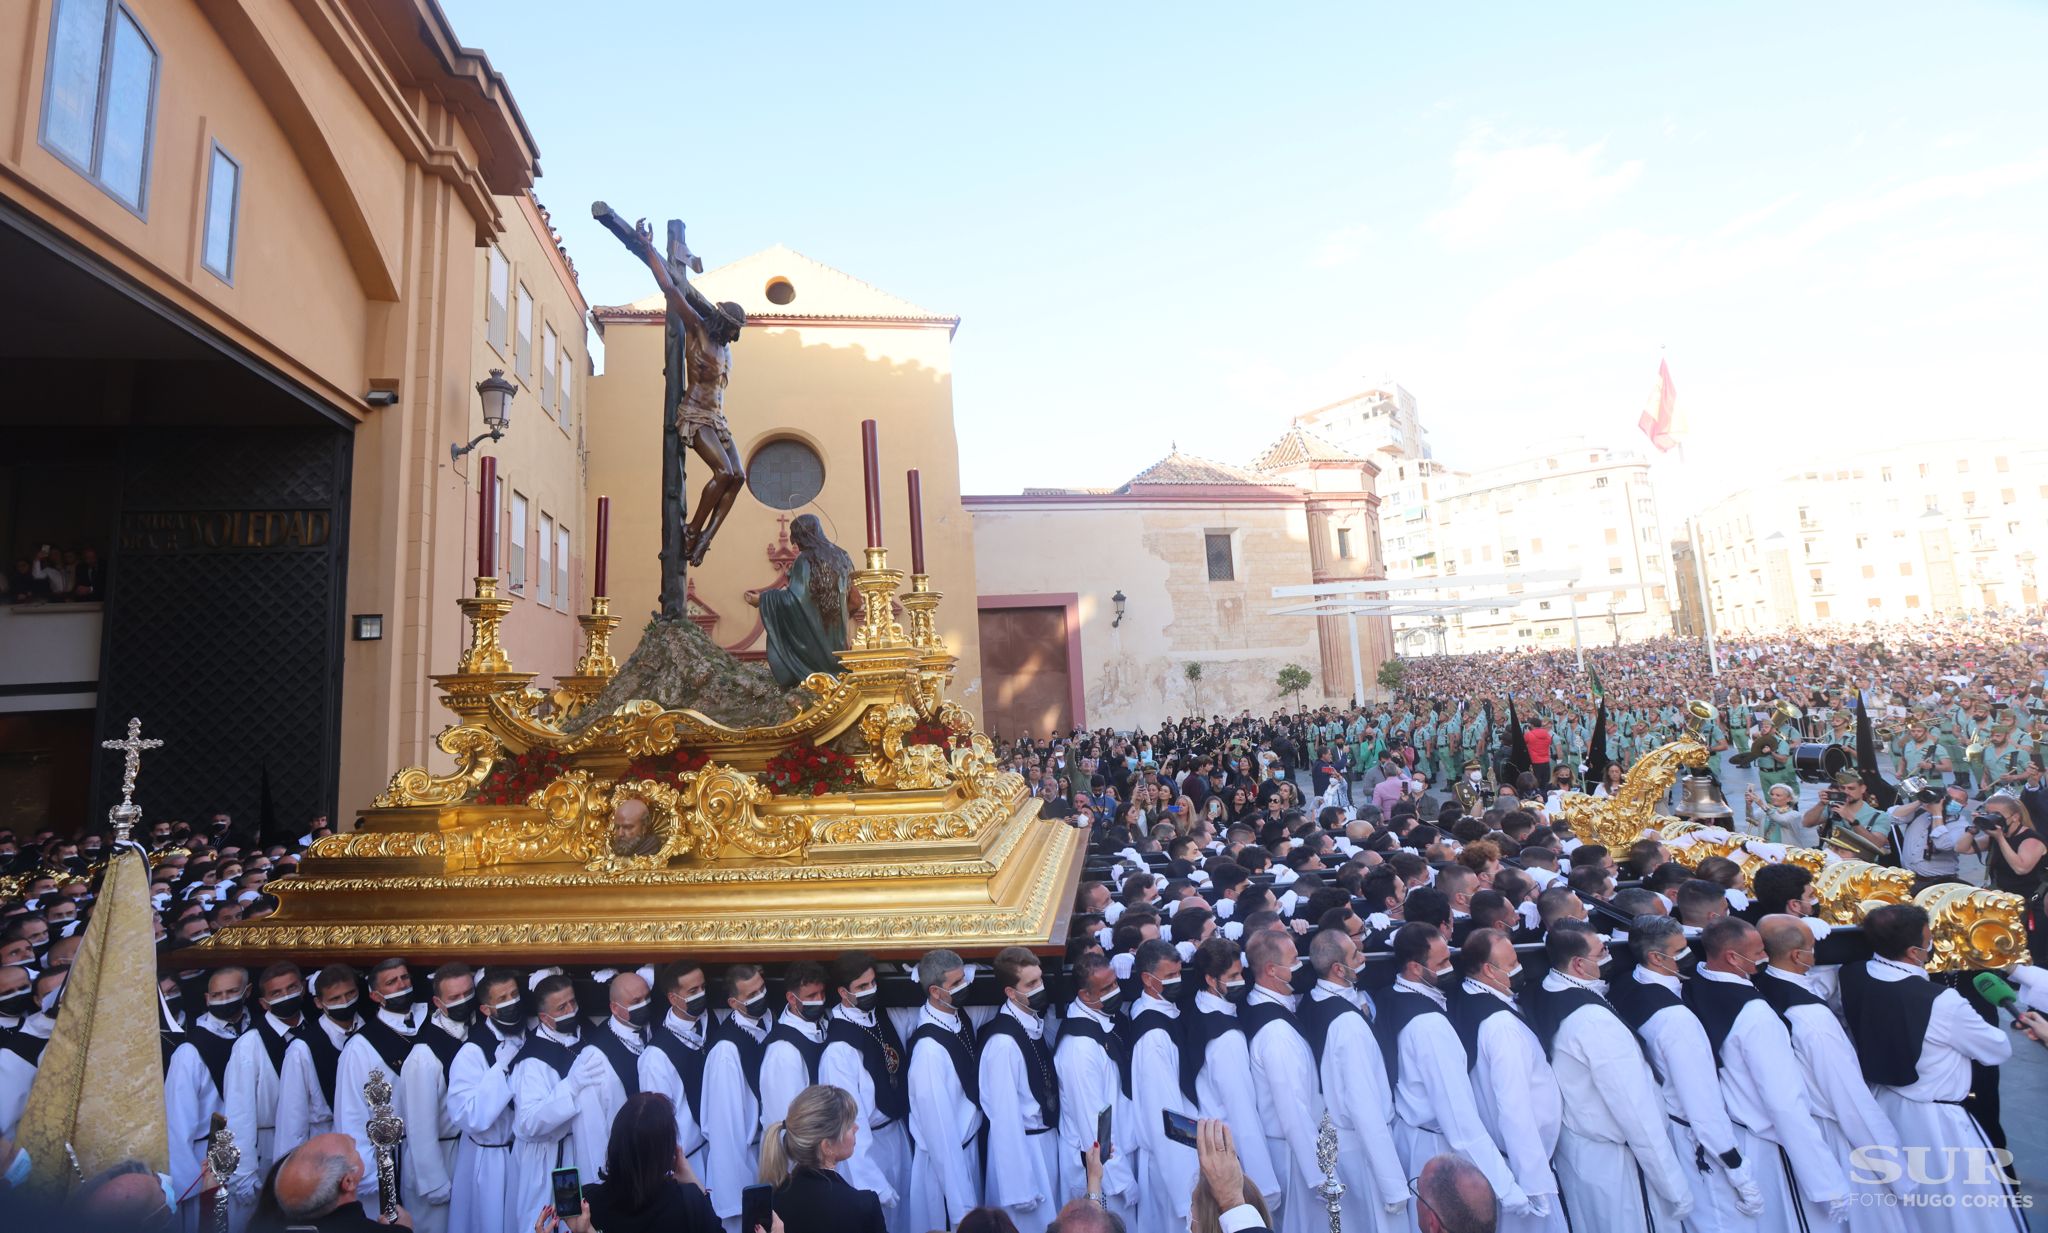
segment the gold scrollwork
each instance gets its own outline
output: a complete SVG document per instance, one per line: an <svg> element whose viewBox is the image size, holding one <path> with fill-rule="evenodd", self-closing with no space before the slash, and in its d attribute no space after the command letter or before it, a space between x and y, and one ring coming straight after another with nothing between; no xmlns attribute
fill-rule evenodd
<svg viewBox="0 0 2048 1233"><path fill-rule="evenodd" d="M1923 890L1913 901L1929 912L1935 951L1929 965L1930 971L1958 971L1982 968L2003 968L2030 961L2023 925L2025 901L2015 894L1957 884L1943 884Z"/></svg>
<svg viewBox="0 0 2048 1233"><path fill-rule="evenodd" d="M310 849L310 855L322 858L378 858L439 857L445 852L445 839L439 831L357 831L344 834L327 836L315 842Z"/></svg>
<svg viewBox="0 0 2048 1233"><path fill-rule="evenodd" d="M374 806L381 808L451 804L469 795L489 774L499 755L501 747L496 737L485 728L470 725L445 728L436 739L437 746L456 760L457 772L447 776L436 776L424 767L410 767L395 773L386 791L375 799Z"/></svg>
<svg viewBox="0 0 2048 1233"><path fill-rule="evenodd" d="M482 826L477 835L476 860L481 867L542 861L562 856L578 860L589 860L594 846L600 846L609 824L609 805L602 782L595 780L590 771L570 770L527 799L529 807L539 809L542 816L494 819Z"/></svg>

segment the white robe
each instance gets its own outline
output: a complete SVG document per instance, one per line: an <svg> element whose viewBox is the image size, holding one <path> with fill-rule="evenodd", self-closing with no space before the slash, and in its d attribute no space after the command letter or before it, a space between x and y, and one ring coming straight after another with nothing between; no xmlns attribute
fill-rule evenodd
<svg viewBox="0 0 2048 1233"><path fill-rule="evenodd" d="M877 1107L874 1081L862 1061L860 1052L849 1044L828 1042L820 1061L819 1082L836 1086L855 1095L862 1132L856 1136L853 1155L838 1165L839 1174L852 1186L875 1193L881 1202L888 1233L925 1233L908 1229L901 1199L908 1186L910 1158L907 1118L889 1120ZM877 1026L876 1015L841 1006L833 1007L832 1016L864 1029ZM908 1058L899 1058L898 1067L907 1066Z"/></svg>
<svg viewBox="0 0 2048 1233"><path fill-rule="evenodd" d="M439 1059L425 1043L417 1043L407 1058L401 1073L402 1103L406 1120L405 1171L401 1176L401 1199L417 1233L446 1233L449 1207L457 1176L454 1164L463 1132L450 1120L446 1105L447 1075ZM466 1029L437 1016L432 1021L459 1039L466 1039Z"/></svg>
<svg viewBox="0 0 2048 1233"><path fill-rule="evenodd" d="M639 1081L642 1092L657 1092L667 1097L675 1109L678 1144L684 1151L694 1173L701 1179L707 1175L707 1140L691 1108L679 1074L662 1048L650 1047L641 1053L639 1061ZM711 1018L709 1011L694 1023L684 1020L671 1009L653 1030L658 1033L666 1032L682 1041L686 1048L700 1053L705 1047Z"/></svg>
<svg viewBox="0 0 2048 1233"><path fill-rule="evenodd" d="M332 1109L328 1097L321 1089L311 1050L303 1040L294 1040L287 1047L280 1072L274 1147L276 1157L283 1158L312 1137L332 1131ZM312 1030L322 1031L338 1053L353 1028L344 1029L321 1015Z"/></svg>
<svg viewBox="0 0 2048 1233"><path fill-rule="evenodd" d="M239 1233L253 1213L262 1184L279 1155L276 1143L277 1113L281 1091L281 1066L273 1068L262 1034L253 1027L236 1039L224 1078L223 1111L240 1154L236 1172L228 1182L230 1229ZM288 1040L294 1029L264 1011L268 1027Z"/></svg>
<svg viewBox="0 0 2048 1233"><path fill-rule="evenodd" d="M1501 1212L1500 1227L1505 1233L1563 1233L1567 1227L1551 1162L1560 1134L1561 1096L1554 1073L1536 1036L1519 1014L1494 1013L1481 1024L1476 1036L1476 1054L1470 1076L1478 1115L1525 1194L1548 1211L1542 1215ZM1484 983L1468 980L1463 985L1469 995L1508 998Z"/></svg>
<svg viewBox="0 0 2048 1233"><path fill-rule="evenodd" d="M415 1128L440 1125L439 1102L416 1111L410 1105L409 1093L420 1090L426 1076L422 1068L410 1086L406 1074L428 1065L438 1072L439 1064L430 1051L410 1050L396 1075L392 1073L374 1046L359 1032L345 1043L337 1067L333 1115L334 1131L353 1136L365 1170L357 1188L363 1211L374 1220L381 1210L376 1155L367 1135L368 1107L362 1090L372 1070L382 1070L393 1088L392 1109L404 1122L408 1132L396 1150L400 1184L400 1201L411 1214L420 1192L412 1188L420 1167L414 1164L415 1154L424 1154L423 1142L432 1142L438 1151L438 1132L427 1136ZM372 1011L388 1026L410 1041L417 1031L409 1017L402 1018L380 1009Z"/></svg>
<svg viewBox="0 0 2048 1233"><path fill-rule="evenodd" d="M745 1077L739 1049L728 1040L709 1045L701 1095L703 1129L708 1139L707 1172L702 1176L715 1210L730 1233L737 1233L743 1189L759 1179L760 1103ZM758 1041L773 1029L773 1012L764 1012L759 1025L750 1025L744 1017L737 1017L738 1024Z"/></svg>
<svg viewBox="0 0 2048 1233"><path fill-rule="evenodd" d="M165 1078L168 1160L174 1192L180 1197L179 1216L186 1233L194 1233L199 1225L203 1196L198 1192L210 1135L212 1114L223 1111L223 1098L197 1049L189 1043L181 1043L173 1054ZM227 1040L239 1035L238 1030L219 1023L211 1014L196 1015L189 1033L208 1032Z"/></svg>
<svg viewBox="0 0 2048 1233"><path fill-rule="evenodd" d="M28 1096L38 1069L11 1050L0 1050L0 1136L13 1140ZM45 1016L33 1015L26 1018L18 1030L47 1041L54 1022Z"/></svg>
<svg viewBox="0 0 2048 1233"><path fill-rule="evenodd" d="M1179 1052L1170 1032L1153 1031L1139 1040L1131 1056L1133 1111L1133 1134L1138 1181L1137 1202L1137 1228L1180 1229L1188 1225L1190 1200L1200 1167L1194 1150L1166 1138L1161 1113L1167 1109L1194 1118L1200 1113L1179 1089ZM1148 995L1139 998L1132 1011L1133 1019L1148 1011L1179 1019L1177 1007Z"/></svg>
<svg viewBox="0 0 2048 1233"><path fill-rule="evenodd" d="M1405 1171L1392 1135L1393 1107L1382 1052L1365 1016L1344 1014L1332 1023L1325 1040L1319 1071L1325 1102L1339 1141L1338 1174L1346 1188L1341 1200L1342 1227L1362 1233L1396 1233L1409 1227L1409 1216L1403 1207L1387 1212L1386 1204L1409 1202ZM1314 1000L1340 997L1357 1007L1363 995L1319 981L1309 995Z"/></svg>
<svg viewBox="0 0 2048 1233"><path fill-rule="evenodd" d="M460 1133L453 1170L455 1180L448 1208L448 1233L491 1233L516 1226L508 1211L511 1183L513 1115L509 1068L524 1040L523 1032L500 1042L477 1030L458 1052L449 1070L444 1103L445 1120Z"/></svg>
<svg viewBox="0 0 2048 1233"><path fill-rule="evenodd" d="M1028 1069L1035 1064L1008 1035L992 1032L978 1057L978 1079L982 1108L989 1127L984 1203L1003 1210L1022 1233L1043 1233L1063 1202L1058 1185L1057 1130L1030 1091ZM1044 1020L1019 1013L1007 1000L997 1013L1012 1016L1030 1037L1043 1039Z"/></svg>
<svg viewBox="0 0 2048 1233"><path fill-rule="evenodd" d="M1259 1103L1259 1116L1275 1167L1283 1170L1281 1203L1273 1213L1279 1233L1327 1233L1327 1210L1319 1192L1326 1178L1317 1162L1317 1132L1323 1106L1313 1053L1292 1024L1277 1020L1264 1025L1248 1043L1252 1075ZM1268 1000L1291 1006L1291 1000L1259 986L1250 994L1250 1004Z"/></svg>
<svg viewBox="0 0 2048 1233"><path fill-rule="evenodd" d="M1552 1043L1551 1062L1561 1096L1561 1126L1554 1164L1571 1229L1613 1233L1678 1233L1681 1218L1691 1211L1690 1160L1681 1163L1671 1141L1658 1087L1630 1029L1612 1010L1589 1006L1573 1011L1559 1027ZM1544 989L1555 992L1577 984L1556 970L1545 977Z"/></svg>
<svg viewBox="0 0 2048 1233"><path fill-rule="evenodd" d="M813 1081L802 1054L791 1044L778 1041L769 1044L763 1054L759 1083L760 1094L758 1118L761 1131L785 1118L790 1104ZM825 1023L810 1024L797 1017L785 1014L781 1022L810 1040L822 1044L825 1034Z"/></svg>
<svg viewBox="0 0 2048 1233"><path fill-rule="evenodd" d="M1059 1165L1061 1192L1070 1196L1086 1193L1086 1177L1082 1157L1097 1140L1101 1112L1111 1110L1110 1158L1103 1162L1102 1193L1108 1208L1132 1228L1137 1217L1137 1180L1134 1168L1138 1138L1133 1104L1122 1099L1120 1070L1101 1044L1090 1038L1063 1032L1053 1058L1060 1085ZM1068 1019L1087 1018L1105 1031L1113 1030L1113 1022L1076 1001L1069 1006Z"/></svg>
<svg viewBox="0 0 2048 1233"><path fill-rule="evenodd" d="M1474 1099L1465 1050L1454 1026L1446 1014L1419 1014L1404 1024L1397 1041L1397 1076L1393 1089L1394 1137L1410 1179L1419 1178L1426 1161L1447 1151L1467 1157L1485 1175L1502 1207L1526 1204L1526 1196L1498 1151ZM1436 987L1396 978L1395 990L1426 997L1443 1006L1444 996ZM1411 1204L1411 1220L1419 1220L1419 1210Z"/></svg>
<svg viewBox="0 0 2048 1233"><path fill-rule="evenodd" d="M909 1074L910 1116L913 1149L908 1200L908 1227L919 1231L951 1229L960 1217L981 1203L982 1181L975 1138L984 1121L981 1109L967 1100L949 1054L938 1043L925 1041L910 1047ZM920 1011L919 1024L931 1023L946 1031L958 1032L961 1022L957 1015L940 1013L927 1003Z"/></svg>
<svg viewBox="0 0 2048 1233"><path fill-rule="evenodd" d="M1970 1089L1970 1061L1999 1066L2010 1058L2013 1045L2004 1028L1984 1021L1956 990L1944 989L1934 1002L1916 1066L1917 1081L1904 1087L1879 1086L1875 1090L1876 1103L1888 1114L1908 1148L1927 1147L1919 1167L1926 1180L1904 1218L1914 1233L2016 1233L2023 1228L2023 1217L2007 1202L2005 1188L1988 1160L1992 1149L1981 1127L1961 1105L1940 1102L1961 1100ZM1871 976L1879 980L1927 979L1923 969L1875 958L1866 962ZM1894 1158L1886 1163L1895 1168L1912 1164L1910 1155L1906 1162Z"/></svg>
<svg viewBox="0 0 2048 1233"><path fill-rule="evenodd" d="M1728 1113L1744 1141L1742 1150L1764 1195L1765 1209L1757 1221L1759 1228L1776 1233L1802 1233L1841 1227L1827 1212L1831 1203L1849 1196L1846 1174L1815 1121L1801 1070L1784 1022L1760 997L1743 1006L1723 1043L1719 1076ZM1701 967L1693 979L1747 985L1746 978Z"/></svg>
<svg viewBox="0 0 2048 1233"><path fill-rule="evenodd" d="M1727 1113L1706 1031L1690 1008L1680 1005L1658 1010L1638 1031L1662 1078L1662 1103L1675 1153L1684 1162L1695 1205L1686 1222L1687 1233L1739 1233L1756 1228L1755 1218L1741 1215L1735 1208L1736 1194L1721 1165L1723 1154L1743 1147ZM1627 977L1680 992L1679 980L1638 967ZM1708 1171L1698 1170L1696 1149L1705 1149ZM1746 1164L1754 1152L1743 1152Z"/></svg>
<svg viewBox="0 0 2048 1233"><path fill-rule="evenodd" d="M507 1201L508 1229L518 1233L531 1229L542 1208L551 1202L551 1173L556 1167L576 1167L583 1182L595 1181L608 1144L609 1124L599 1124L596 1101L588 1094L610 1073L610 1065L594 1046L585 1046L578 1052L565 1077L539 1058L529 1058L514 1065L510 1078L513 1107L513 1141L511 1178ZM538 1026L534 1029L563 1044L560 1036Z"/></svg>
<svg viewBox="0 0 2048 1233"><path fill-rule="evenodd" d="M1196 1083L1201 1117L1228 1122L1246 1177L1258 1187L1270 1211L1276 1210L1282 1199L1283 1179L1265 1135L1258 1096L1251 1079L1249 1043L1242 1032L1224 1032L1209 1042ZM1205 991L1197 992L1195 1008L1205 1013L1221 1013L1237 1018L1236 1004ZM1141 1111L1133 1109L1134 1122Z"/></svg>
<svg viewBox="0 0 2048 1233"><path fill-rule="evenodd" d="M1851 1152L1860 1145L1879 1145L1896 1155L1900 1145L1899 1133L1866 1085L1854 1047L1832 1009L1825 1005L1791 1005L1786 1015L1790 1037L1817 1123L1839 1165L1847 1170ZM1850 1175L1849 1229L1854 1233L1906 1233L1906 1223L1896 1199L1913 1194L1917 1189L1902 1169L1892 1186ZM1787 980L1819 996L1826 996L1818 983L1777 967L1767 968L1759 980Z"/></svg>

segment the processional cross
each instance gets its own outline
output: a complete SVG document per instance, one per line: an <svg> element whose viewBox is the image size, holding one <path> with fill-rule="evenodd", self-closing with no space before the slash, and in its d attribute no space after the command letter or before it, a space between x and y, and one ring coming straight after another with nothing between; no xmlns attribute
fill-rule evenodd
<svg viewBox="0 0 2048 1233"><path fill-rule="evenodd" d="M121 802L110 810L109 817L114 829L114 840L117 845L129 842L132 830L141 817L141 811L132 799L139 773L141 754L144 750L159 748L165 743L161 740L141 738L141 719L133 717L128 721L125 740L109 740L101 742L103 749L124 751Z"/></svg>
<svg viewBox="0 0 2048 1233"><path fill-rule="evenodd" d="M731 365L730 348L744 325L745 313L737 303L713 304L688 281L690 272L702 273L702 260L688 250L681 220L668 220L665 254L655 249L652 232L644 220L631 225L601 200L592 204L592 215L648 266L666 301L662 466L660 619L679 622L687 619L687 567L701 565L710 545L745 482L745 472L723 412L722 400ZM693 452L712 470L692 516L685 522L684 491L686 454Z"/></svg>

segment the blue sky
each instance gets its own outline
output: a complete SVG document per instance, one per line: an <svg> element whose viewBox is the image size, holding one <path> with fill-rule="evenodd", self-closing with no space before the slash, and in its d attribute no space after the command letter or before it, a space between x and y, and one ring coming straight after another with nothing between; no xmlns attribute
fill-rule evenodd
<svg viewBox="0 0 2048 1233"><path fill-rule="evenodd" d="M443 2L464 42L483 47L507 76L543 154L539 194L558 220L593 303L643 296L645 275L587 216L596 197L631 215L681 216L709 267L778 242L962 321L953 356L963 478L968 491L1121 483L1170 447L1242 463L1300 412L1391 378L1417 395L1437 456L1461 467L1501 461L1563 435L1628 447L1663 346L1691 428L1694 481L1716 493L1871 443L2027 430L2045 410L2038 361L2048 308L2048 103L2040 86L2048 7L2016 4L891 5Z"/></svg>

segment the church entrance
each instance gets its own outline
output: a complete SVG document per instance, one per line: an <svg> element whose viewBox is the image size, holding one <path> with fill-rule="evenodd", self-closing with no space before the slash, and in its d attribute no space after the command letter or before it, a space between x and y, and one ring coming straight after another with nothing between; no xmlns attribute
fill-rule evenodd
<svg viewBox="0 0 2048 1233"><path fill-rule="evenodd" d="M0 623L0 826L70 832L101 823L118 796L120 759L99 754L98 741L120 736L132 715L167 746L145 784L149 816L166 820L226 812L240 825L271 821L298 834L311 816L333 813L337 791L344 573L352 433L342 415L26 217L0 206L0 265L23 293L0 300L0 553L6 588Z"/></svg>
<svg viewBox="0 0 2048 1233"><path fill-rule="evenodd" d="M1058 602L1065 597L984 597L979 612L985 728L1002 743L1024 735L1038 741L1070 732L1078 720L1078 634L1071 603Z"/></svg>

